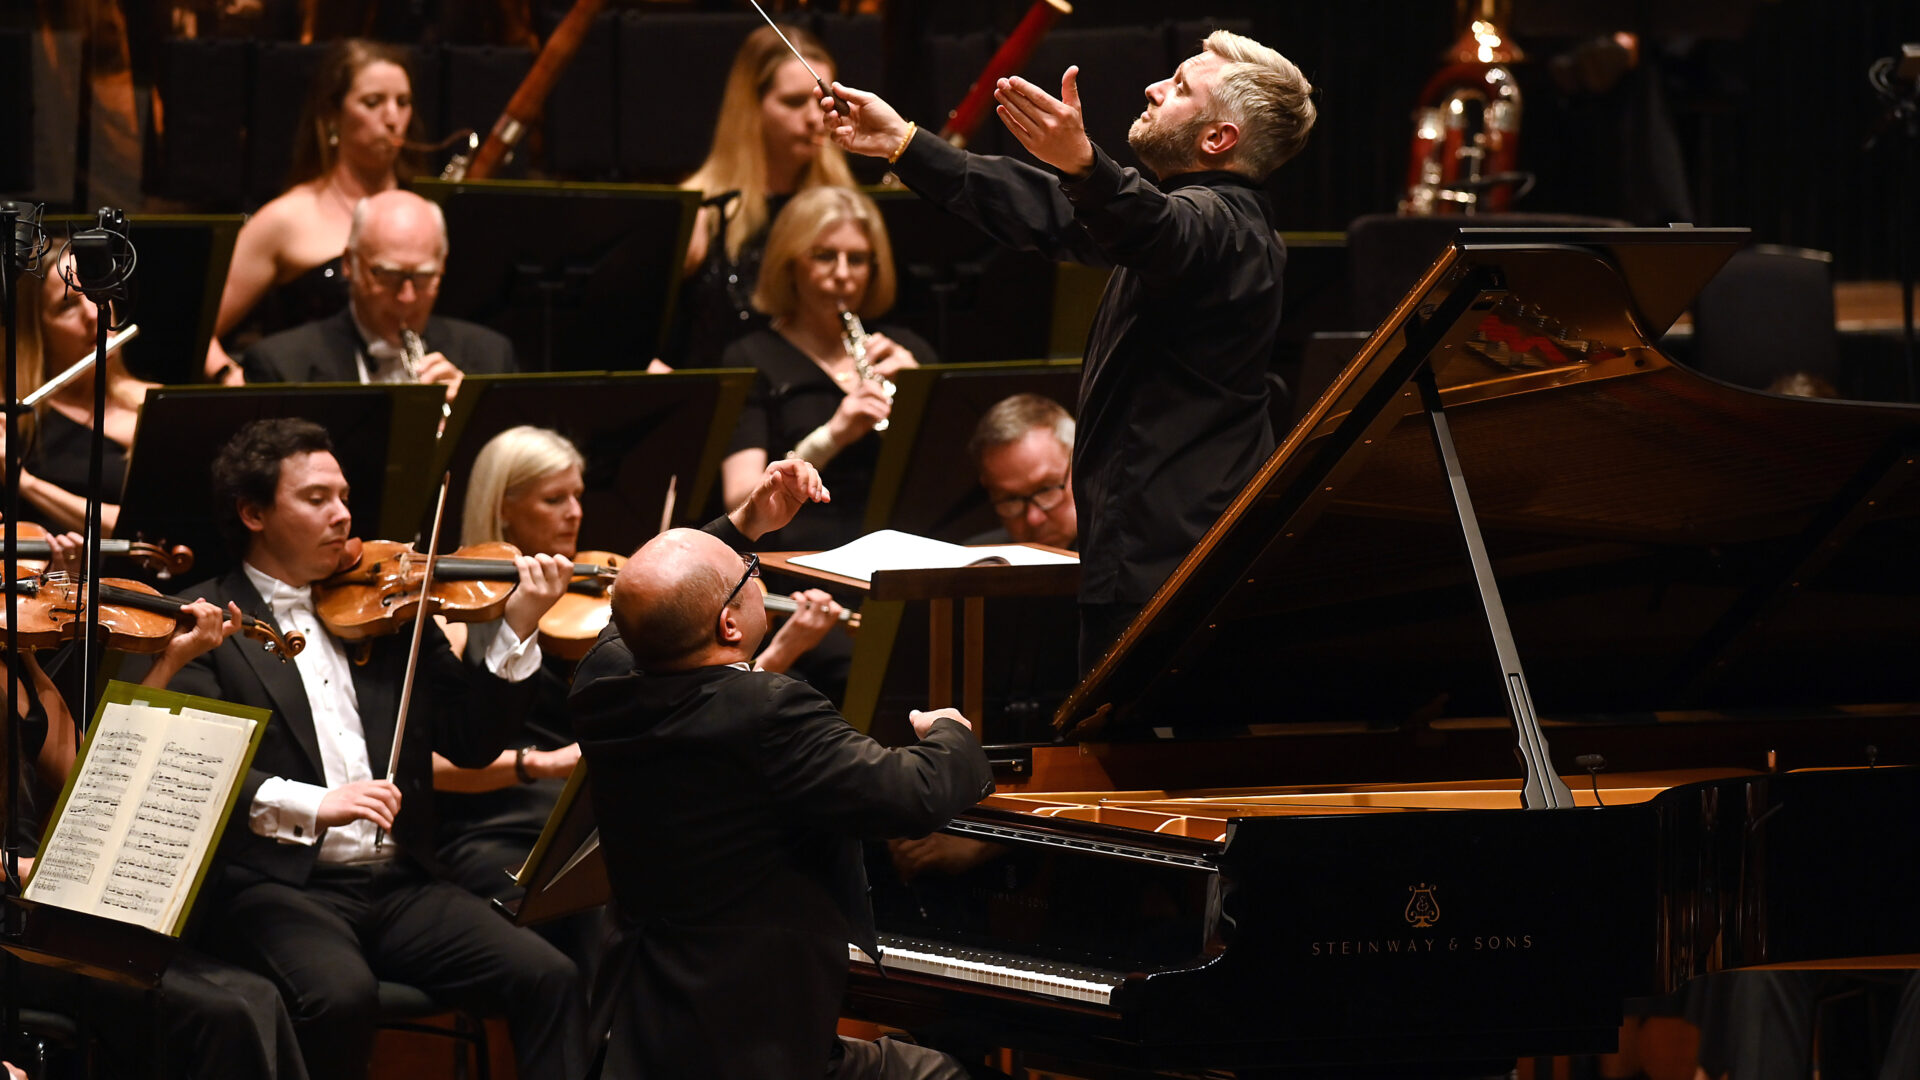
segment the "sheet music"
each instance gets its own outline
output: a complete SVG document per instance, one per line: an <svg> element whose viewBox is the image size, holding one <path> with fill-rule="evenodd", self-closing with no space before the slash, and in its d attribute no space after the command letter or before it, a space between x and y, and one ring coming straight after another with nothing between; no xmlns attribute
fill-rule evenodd
<svg viewBox="0 0 1920 1080"><path fill-rule="evenodd" d="M150 705L109 703L101 712L63 811L50 830L25 898L135 924L162 933L172 933L203 861L210 856L221 815L246 754L255 721L191 709L176 713Z"/></svg>
<svg viewBox="0 0 1920 1080"><path fill-rule="evenodd" d="M834 549L791 558L792 564L869 582L875 572L883 570L949 568L966 566L989 559L998 559L1012 565L1072 564L1078 561L1075 557L1018 545L1000 545L969 547L893 530L880 530Z"/></svg>

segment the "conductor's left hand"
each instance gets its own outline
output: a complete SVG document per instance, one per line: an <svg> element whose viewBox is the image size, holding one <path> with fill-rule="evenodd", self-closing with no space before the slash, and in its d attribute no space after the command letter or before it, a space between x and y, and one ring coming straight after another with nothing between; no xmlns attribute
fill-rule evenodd
<svg viewBox="0 0 1920 1080"><path fill-rule="evenodd" d="M801 459L783 459L769 464L745 502L728 515L735 527L751 541L787 525L806 502L829 502L832 498L814 466Z"/></svg>
<svg viewBox="0 0 1920 1080"><path fill-rule="evenodd" d="M519 583L507 600L504 613L505 621L523 641L538 628L539 620L565 592L571 581L572 562L566 558L547 554L517 556L514 560L519 576Z"/></svg>
<svg viewBox="0 0 1920 1080"><path fill-rule="evenodd" d="M996 85L997 115L1008 129L1035 157L1071 177L1085 176L1091 171L1094 161L1092 145L1086 134L1077 83L1078 66L1070 66L1063 75L1060 98L1056 99L1034 84L1020 77L1000 78Z"/></svg>

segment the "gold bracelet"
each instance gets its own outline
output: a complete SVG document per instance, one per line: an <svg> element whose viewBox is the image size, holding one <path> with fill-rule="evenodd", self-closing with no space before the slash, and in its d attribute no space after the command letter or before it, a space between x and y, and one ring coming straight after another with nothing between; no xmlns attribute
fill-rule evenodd
<svg viewBox="0 0 1920 1080"><path fill-rule="evenodd" d="M895 164L905 151L917 130L917 123L910 121L907 129L900 142L887 159L889 165Z"/></svg>

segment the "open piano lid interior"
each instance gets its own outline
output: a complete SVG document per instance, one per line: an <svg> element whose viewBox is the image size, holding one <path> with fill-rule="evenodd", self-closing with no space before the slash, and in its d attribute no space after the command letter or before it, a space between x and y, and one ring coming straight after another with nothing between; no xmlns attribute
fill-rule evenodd
<svg viewBox="0 0 1920 1080"><path fill-rule="evenodd" d="M1660 229L1552 231L1463 229L1065 705L1056 722L1081 737L1335 721L1390 728L1415 718L1504 716L1508 700L1417 378L1430 366L1533 698L1543 719L1649 718L1656 709L1767 711L1920 701L1920 520L1920 408L1786 398L1729 386L1672 363L1654 343L1745 238L1744 230Z"/></svg>

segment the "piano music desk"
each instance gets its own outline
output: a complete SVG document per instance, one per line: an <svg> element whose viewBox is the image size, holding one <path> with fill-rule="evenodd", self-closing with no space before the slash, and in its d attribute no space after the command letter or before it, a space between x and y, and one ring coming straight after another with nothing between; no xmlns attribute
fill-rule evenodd
<svg viewBox="0 0 1920 1080"><path fill-rule="evenodd" d="M975 736L986 742L983 726L985 600L990 597L1074 596L1078 591L1079 564L1019 566L995 565L907 570L879 570L870 582L792 564L791 559L807 552L762 553L762 566L827 584L860 589L879 601L929 601L929 709L954 706L953 682L954 600L962 601L961 650L962 692L958 707L974 724ZM1036 544L1027 546L1064 555L1073 553Z"/></svg>

